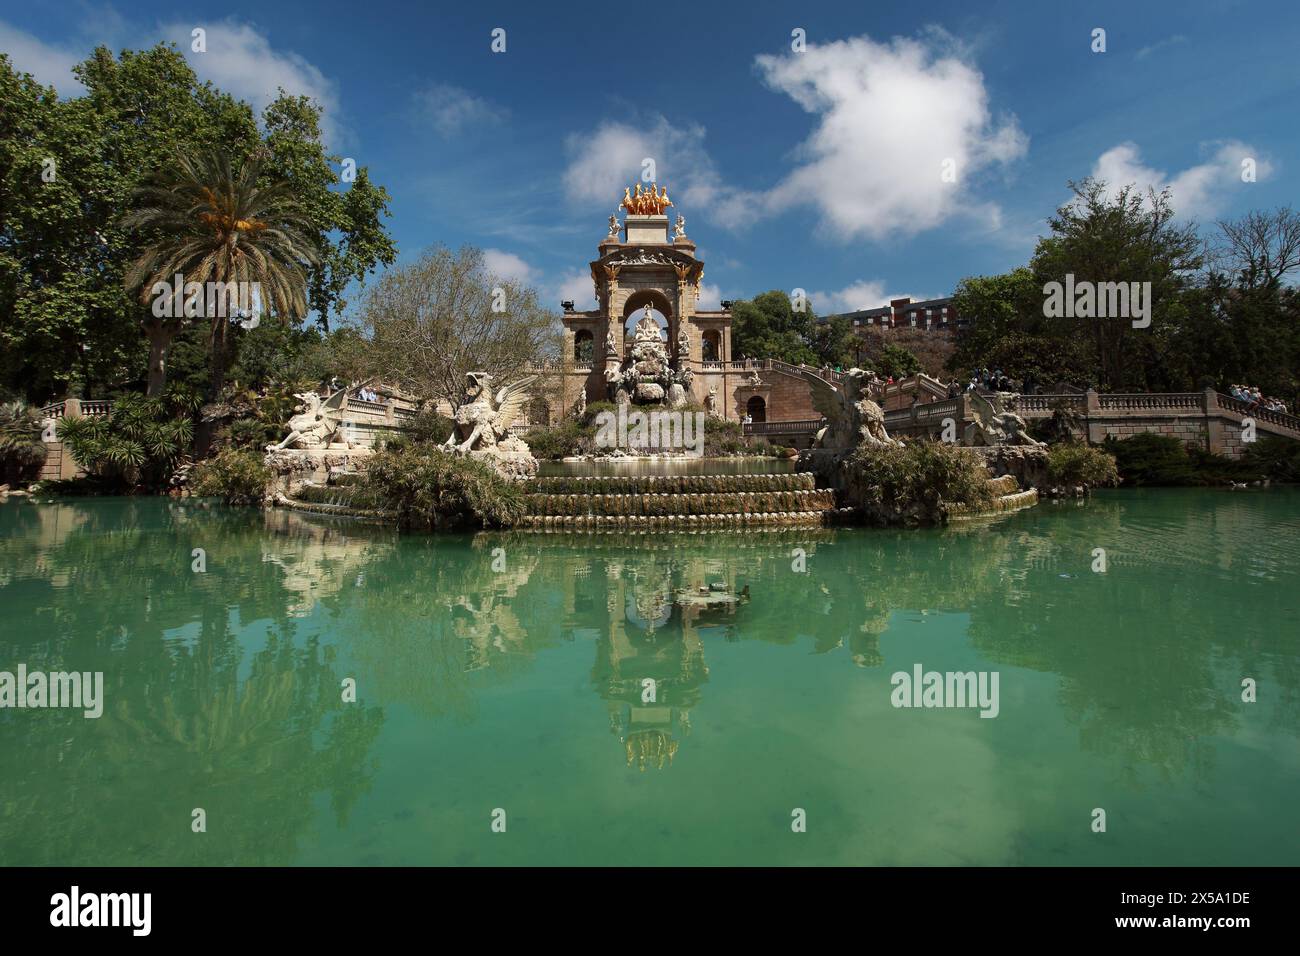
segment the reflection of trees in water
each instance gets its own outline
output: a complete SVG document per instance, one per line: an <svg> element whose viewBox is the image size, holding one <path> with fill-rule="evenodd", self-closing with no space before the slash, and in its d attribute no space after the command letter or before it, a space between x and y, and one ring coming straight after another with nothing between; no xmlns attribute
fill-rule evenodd
<svg viewBox="0 0 1300 956"><path fill-rule="evenodd" d="M1055 544L1023 571L1037 600L1029 602L997 601L992 594L973 603L971 642L993 660L1060 674L1060 700L1067 718L1078 727L1080 744L1087 750L1119 758L1130 778L1149 765L1168 778L1192 770L1198 775L1208 770L1214 753L1206 737L1237 732L1240 720L1257 718L1240 701L1240 677L1272 675L1284 695L1275 707L1260 707L1258 718L1271 711L1271 727L1296 734L1296 637L1273 630L1288 614L1284 588L1262 586L1250 571L1260 560L1251 540L1277 540L1260 512L1226 499L1198 509L1174 496L1158 499L1166 508L1154 516L1146 512L1140 529L1125 521L1126 498L1093 500L1083 515L1069 515L1056 536L1042 539ZM1240 601L1206 600L1207 573L1232 580ZM1110 568L1104 576L1091 573L1092 548L1105 545ZM1272 570L1294 575L1295 554L1266 561ZM1186 574L1189 565L1199 565L1197 575Z"/></svg>
<svg viewBox="0 0 1300 956"><path fill-rule="evenodd" d="M349 523L157 502L29 509L0 547L7 576L0 589L42 609L32 626L8 639L15 656L34 668L78 667L97 653L111 675L127 660L167 659L163 675L146 678L129 733L167 749L203 739L219 754L253 744L248 730L231 736L219 728L282 720L269 682L310 666L291 658L302 615L327 616L344 632L364 692L423 714L472 718L480 689L514 679L548 649L580 637L594 640L591 681L633 766L665 766L679 746L708 678L707 641L753 639L827 652L843 645L858 666L882 666L879 642L895 612L950 612L968 614L970 642L991 662L1059 675L1059 701L1084 747L1132 769L1151 763L1167 774L1199 772L1212 752L1203 737L1238 731L1240 675L1272 682L1274 700L1250 718L1294 734L1299 723L1296 634L1263 630L1297 616L1279 574L1294 580L1300 529L1269 526L1270 515L1241 499L1184 498L1165 491L1130 514L1135 496L1113 496L935 531L855 531L808 529L707 534L402 536ZM241 622L266 619L275 638L245 690L233 681L239 647L223 637L235 612ZM735 615L675 607L671 592L716 582L751 589L751 602ZM1241 601L1206 605L1206 574L1240 588ZM1105 577L1090 574L1091 550L1107 546L1111 568ZM170 644L179 630L199 624L200 636L188 651ZM187 694L212 702L202 718L177 708ZM117 675L108 700L130 699L135 679ZM208 550L208 574L190 572L192 545ZM159 681L175 685L170 713L156 694ZM792 549L805 549L808 574L792 571ZM641 681L656 680L657 701L641 702Z"/></svg>
<svg viewBox="0 0 1300 956"><path fill-rule="evenodd" d="M104 671L105 713L99 720L86 720L78 710L13 711L0 715L0 843L10 864L282 864L294 862L297 838L314 822L313 793L328 792L340 826L372 780L365 758L384 721L381 710L343 702L332 650L298 639L278 568L248 558L278 541L266 535L261 514L123 501L40 507L40 533L5 546L4 561L28 552L6 588L22 589L23 608L39 608L27 627L5 640L11 656L34 669ZM250 653L233 629L234 610L244 622L258 616L268 620L264 648ZM196 806L208 811L208 833L192 834L189 815ZM191 545L208 551L208 574L191 571ZM300 541L280 540L286 551L311 541Z"/></svg>
<svg viewBox="0 0 1300 956"><path fill-rule="evenodd" d="M105 671L105 714L100 720L85 720L79 711L13 712L0 719L5 745L0 752L0 843L10 864L50 864L283 865L295 861L297 840L314 822L313 792L328 792L340 827L374 776L365 758L384 721L380 709L341 703L340 676L314 639L299 648L290 636L271 629L265 649L246 655L220 615L204 620L200 636L188 647L128 639L117 647L77 651L76 668ZM207 811L208 833L190 833L190 811L197 806Z"/></svg>

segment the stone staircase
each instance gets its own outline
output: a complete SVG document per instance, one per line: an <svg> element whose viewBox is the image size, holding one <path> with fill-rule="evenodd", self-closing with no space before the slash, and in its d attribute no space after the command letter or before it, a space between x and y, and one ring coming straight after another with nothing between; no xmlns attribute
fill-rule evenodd
<svg viewBox="0 0 1300 956"><path fill-rule="evenodd" d="M521 526L524 530L545 531L601 530L638 531L759 527L764 526L820 526L835 507L834 492L816 489L813 474L772 474L758 475L540 477L531 482L527 498L529 511Z"/></svg>

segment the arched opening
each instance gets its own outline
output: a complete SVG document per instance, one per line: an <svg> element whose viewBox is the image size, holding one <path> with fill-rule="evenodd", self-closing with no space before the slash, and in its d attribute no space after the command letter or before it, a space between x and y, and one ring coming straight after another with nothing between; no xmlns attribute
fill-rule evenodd
<svg viewBox="0 0 1300 956"><path fill-rule="evenodd" d="M580 365L591 365L594 359L594 340L592 332L586 329L577 331L574 337L574 361Z"/></svg>
<svg viewBox="0 0 1300 956"><path fill-rule="evenodd" d="M703 333L702 344L702 362L722 362L721 349L721 333L716 330L708 330Z"/></svg>
<svg viewBox="0 0 1300 956"><path fill-rule="evenodd" d="M542 399L536 399L529 405L529 424L534 425L550 425L550 409L548 403ZM588 336L590 339L590 332Z"/></svg>
<svg viewBox="0 0 1300 956"><path fill-rule="evenodd" d="M625 334L625 340L631 342L634 336L635 330L644 313L644 305L640 308L632 311L626 316L624 324ZM664 314L651 306L651 315L659 327L661 339L666 342L668 338L668 321Z"/></svg>
<svg viewBox="0 0 1300 956"><path fill-rule="evenodd" d="M746 404L746 413L753 423L766 422L766 404L763 397L755 395L750 398Z"/></svg>
<svg viewBox="0 0 1300 956"><path fill-rule="evenodd" d="M633 339L636 325L642 318L645 308L649 306L653 318L660 329L661 338L666 342L670 339L672 304L664 293L656 289L643 289L635 292L624 302L623 311L625 342L630 345Z"/></svg>

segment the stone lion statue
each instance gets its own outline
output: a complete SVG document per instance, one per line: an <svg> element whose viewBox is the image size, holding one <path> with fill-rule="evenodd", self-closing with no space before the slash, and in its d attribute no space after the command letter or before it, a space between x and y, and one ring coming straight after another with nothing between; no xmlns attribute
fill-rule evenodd
<svg viewBox="0 0 1300 956"><path fill-rule="evenodd" d="M492 388L493 376L485 372L468 372L465 377L465 398L455 413L455 428L443 447L462 453L467 453L492 449L509 437L509 429L529 400L528 388L538 376L530 375L504 386L493 394Z"/></svg>
<svg viewBox="0 0 1300 956"><path fill-rule="evenodd" d="M810 370L801 370L800 374L809 385L812 403L828 423L816 433L812 447L840 450L851 450L864 442L874 446L893 446L901 443L889 437L884 425L884 414L879 405L868 397L868 388L872 380L871 373L855 367L843 375L838 387Z"/></svg>
<svg viewBox="0 0 1300 956"><path fill-rule="evenodd" d="M292 448L306 449L326 447L341 440L350 449L354 447L352 442L347 439L341 428L342 421L338 416L346 396L346 389L338 389L323 401L316 392L294 393L301 403L288 423L289 433L281 442L267 445L265 451L272 452Z"/></svg>

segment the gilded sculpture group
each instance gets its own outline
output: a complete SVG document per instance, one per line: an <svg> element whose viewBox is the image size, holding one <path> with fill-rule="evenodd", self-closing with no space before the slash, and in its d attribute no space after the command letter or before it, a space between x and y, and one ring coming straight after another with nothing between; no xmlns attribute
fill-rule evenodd
<svg viewBox="0 0 1300 956"><path fill-rule="evenodd" d="M656 183L652 183L650 189L644 191L639 181L635 186L635 193L629 188L625 186L625 194L620 205L630 214L641 215L661 215L666 208L675 205L669 200L666 186L660 194Z"/></svg>

